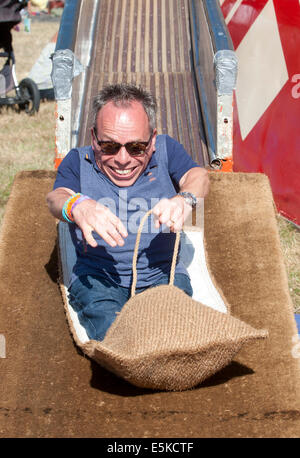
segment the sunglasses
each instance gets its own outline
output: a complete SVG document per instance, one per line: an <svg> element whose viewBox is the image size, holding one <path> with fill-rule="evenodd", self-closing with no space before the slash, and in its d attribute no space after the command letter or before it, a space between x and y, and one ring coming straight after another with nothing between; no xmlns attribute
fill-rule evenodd
<svg viewBox="0 0 300 458"><path fill-rule="evenodd" d="M129 142L125 144L121 144L113 141L100 141L97 136L95 129L93 129L94 133L97 143L101 148L102 153L108 155L113 155L117 154L121 147L124 146L129 154L132 156L140 156L146 153L148 147L151 141L153 135L153 131L148 141L146 142L137 141Z"/></svg>

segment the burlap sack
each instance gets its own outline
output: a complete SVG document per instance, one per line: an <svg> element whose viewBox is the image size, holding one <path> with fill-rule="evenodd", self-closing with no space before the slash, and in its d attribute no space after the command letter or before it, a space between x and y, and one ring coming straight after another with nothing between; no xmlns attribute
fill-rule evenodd
<svg viewBox="0 0 300 458"><path fill-rule="evenodd" d="M137 237L133 260L133 280L130 298L108 331L102 342L92 340L80 345L84 353L112 372L139 387L164 390L185 390L195 386L227 365L245 343L262 338L266 338L269 333L265 330L257 330L238 319L213 309L194 300L181 290L173 285L180 233L177 233L171 269L169 285L162 285L135 295L137 277L136 268L138 249L143 223L151 212L150 210L142 219Z"/></svg>

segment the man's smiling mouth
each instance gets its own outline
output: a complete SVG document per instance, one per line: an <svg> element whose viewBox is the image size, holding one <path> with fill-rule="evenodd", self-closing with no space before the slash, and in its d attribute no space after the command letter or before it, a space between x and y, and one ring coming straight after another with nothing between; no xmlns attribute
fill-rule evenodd
<svg viewBox="0 0 300 458"><path fill-rule="evenodd" d="M115 174L125 176L129 175L137 168L135 167L134 167L126 169L119 169L112 167L109 168L115 173Z"/></svg>

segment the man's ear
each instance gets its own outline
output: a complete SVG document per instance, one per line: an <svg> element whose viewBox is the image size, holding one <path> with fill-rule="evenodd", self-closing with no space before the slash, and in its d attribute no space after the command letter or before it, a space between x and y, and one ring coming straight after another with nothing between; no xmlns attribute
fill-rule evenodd
<svg viewBox="0 0 300 458"><path fill-rule="evenodd" d="M91 127L91 144L94 150L97 146L97 141L95 137L94 127Z"/></svg>
<svg viewBox="0 0 300 458"><path fill-rule="evenodd" d="M158 129L154 128L152 134L152 138L151 142L152 144L151 146L154 152L155 148L155 147L157 135L157 130Z"/></svg>

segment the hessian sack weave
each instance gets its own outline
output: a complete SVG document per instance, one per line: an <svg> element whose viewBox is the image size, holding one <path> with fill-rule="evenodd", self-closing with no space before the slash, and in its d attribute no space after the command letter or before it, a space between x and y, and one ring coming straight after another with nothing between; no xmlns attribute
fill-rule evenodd
<svg viewBox="0 0 300 458"><path fill-rule="evenodd" d="M102 342L91 340L81 346L82 350L101 365L136 386L146 388L164 390L184 390L194 387L227 365L244 344L257 339L266 338L269 333L265 330L258 330L238 319L213 309L194 300L174 285L174 276L180 237L180 231L176 235L169 284L150 288L135 296L137 276L136 266L139 244L143 225L151 210L144 215L139 226L133 258L133 277L131 296L111 326Z"/></svg>

